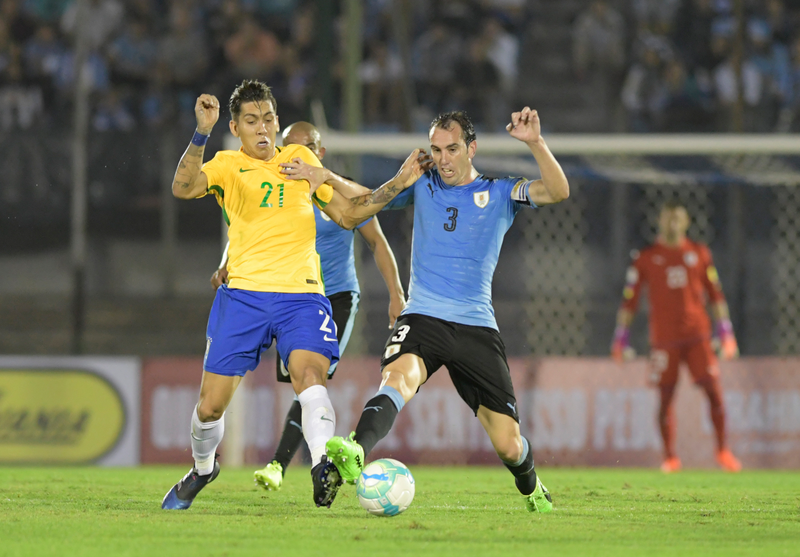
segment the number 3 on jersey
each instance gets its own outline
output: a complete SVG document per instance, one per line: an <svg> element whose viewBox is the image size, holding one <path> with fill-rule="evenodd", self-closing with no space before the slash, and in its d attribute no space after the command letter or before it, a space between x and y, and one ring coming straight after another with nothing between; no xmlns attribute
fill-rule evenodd
<svg viewBox="0 0 800 557"><path fill-rule="evenodd" d="M451 207L446 209L447 212L451 213L451 216L447 218L450 222L444 224L444 230L451 232L455 231L457 224L458 209L454 207Z"/></svg>

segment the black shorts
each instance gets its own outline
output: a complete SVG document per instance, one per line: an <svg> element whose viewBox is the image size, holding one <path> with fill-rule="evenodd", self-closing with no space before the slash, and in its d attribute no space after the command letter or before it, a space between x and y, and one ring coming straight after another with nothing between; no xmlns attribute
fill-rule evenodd
<svg viewBox="0 0 800 557"><path fill-rule="evenodd" d="M349 341L353 328L355 317L358 311L358 307L360 299L359 293L351 291L344 291L328 296L332 310L332 317L336 327L336 332L339 345L339 355L342 356ZM291 381L288 371L285 366L280 354L278 353L276 363L277 379L279 382L290 383ZM331 365L328 374L329 379L333 377L338 363L338 361Z"/></svg>
<svg viewBox="0 0 800 557"><path fill-rule="evenodd" d="M392 363L403 354L410 353L418 356L423 360L429 378L443 365L447 368L453 383L460 396L476 414L481 405L495 412L510 416L519 422L515 395L506 357L504 344L498 332L491 328L459 324L420 314L406 314L398 319L383 352L381 363L382 368Z"/></svg>

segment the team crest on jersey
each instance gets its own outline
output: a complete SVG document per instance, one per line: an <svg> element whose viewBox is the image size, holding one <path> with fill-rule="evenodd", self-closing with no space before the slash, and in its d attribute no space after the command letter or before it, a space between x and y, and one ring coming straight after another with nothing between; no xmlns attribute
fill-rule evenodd
<svg viewBox="0 0 800 557"><path fill-rule="evenodd" d="M687 266L691 267L695 266L698 262L698 257L697 253L693 251L685 252L683 257L684 261Z"/></svg>
<svg viewBox="0 0 800 557"><path fill-rule="evenodd" d="M480 192L473 193L475 204L480 208L484 208L488 205L489 199L490 201L489 191L484 191Z"/></svg>

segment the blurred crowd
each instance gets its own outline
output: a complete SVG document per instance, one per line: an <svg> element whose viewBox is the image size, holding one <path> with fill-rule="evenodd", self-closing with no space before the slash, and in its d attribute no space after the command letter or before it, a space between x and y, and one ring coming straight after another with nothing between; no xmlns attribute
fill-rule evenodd
<svg viewBox="0 0 800 557"><path fill-rule="evenodd" d="M744 33L739 35L732 0L363 0L363 55L357 74L363 86L364 129L371 130L415 129L440 111L465 107L484 130L500 131L517 103L542 101L531 88L531 69L544 58L566 58L569 70L554 85L608 93L594 96L595 109L616 115L606 131L730 131L741 88L745 131L797 131L800 119L800 0L746 0ZM87 0L88 10L79 21L76 0L0 0L0 130L28 129L40 124L69 127L74 83L76 34L82 28L91 51L82 73L89 81L92 101L91 124L94 130L132 130L193 121L193 104L199 92L210 91L226 98L235 82L247 76L266 80L274 89L283 121L309 118L310 101L319 96L320 60L328 60L335 106L340 108L341 82L345 78L344 45L348 31L341 2L333 2L331 21L320 21L320 2L307 0ZM535 42L545 16L557 4L573 8L561 31L571 38L568 49ZM319 52L320 25L332 29L331 53ZM327 115L330 125L340 124L337 109ZM741 46L741 71L736 61L737 44Z"/></svg>
<svg viewBox="0 0 800 557"><path fill-rule="evenodd" d="M574 63L579 75L592 70L602 72L609 79L621 78L621 99L628 131L733 131L735 106L741 97L743 101L743 129L751 132L797 131L800 101L800 3L796 0L744 0L744 21L741 31L737 22L734 0L631 0L627 17L607 1L597 0L579 16L574 27Z"/></svg>

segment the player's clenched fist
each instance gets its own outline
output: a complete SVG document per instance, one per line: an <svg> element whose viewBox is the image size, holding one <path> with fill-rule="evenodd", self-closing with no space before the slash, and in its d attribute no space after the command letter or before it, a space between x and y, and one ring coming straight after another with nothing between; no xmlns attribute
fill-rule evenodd
<svg viewBox="0 0 800 557"><path fill-rule="evenodd" d="M432 159L428 153L423 149L415 149L404 162L398 172L396 178L402 183L404 187L408 187L415 183L426 171L431 169L434 164Z"/></svg>
<svg viewBox="0 0 800 557"><path fill-rule="evenodd" d="M540 122L538 112L526 106L522 111L512 113L511 117L511 121L506 127L506 129L512 137L521 141L528 143L535 142L540 138L541 132Z"/></svg>
<svg viewBox="0 0 800 557"><path fill-rule="evenodd" d="M197 131L204 135L209 135L212 129L219 117L220 104L218 100L215 96L207 94L203 94L196 100L195 110L197 125Z"/></svg>

